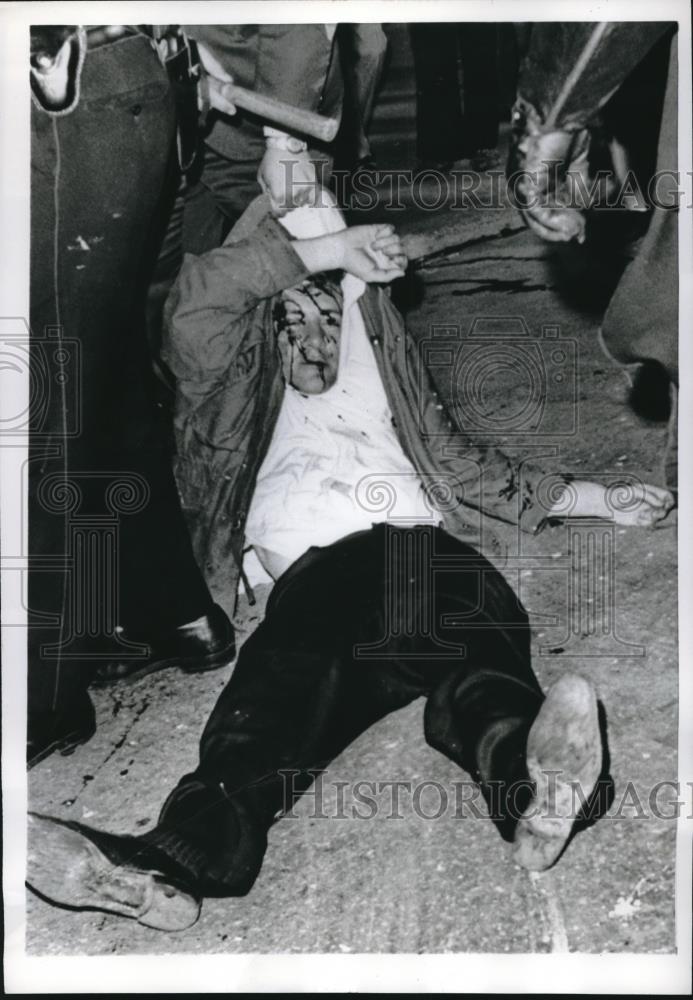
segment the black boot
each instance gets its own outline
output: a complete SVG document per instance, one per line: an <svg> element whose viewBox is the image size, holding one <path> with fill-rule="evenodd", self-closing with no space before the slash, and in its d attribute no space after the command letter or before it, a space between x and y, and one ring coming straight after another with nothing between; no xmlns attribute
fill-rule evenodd
<svg viewBox="0 0 693 1000"><path fill-rule="evenodd" d="M158 637L145 637L124 632L124 637L129 641L149 646L149 656L145 659L111 661L98 668L91 680L92 687L104 687L121 680L134 681L151 673L170 667L177 666L189 673L204 672L226 665L234 659L236 652L234 628L224 611L215 604L209 614L195 621L181 626L166 635Z"/></svg>

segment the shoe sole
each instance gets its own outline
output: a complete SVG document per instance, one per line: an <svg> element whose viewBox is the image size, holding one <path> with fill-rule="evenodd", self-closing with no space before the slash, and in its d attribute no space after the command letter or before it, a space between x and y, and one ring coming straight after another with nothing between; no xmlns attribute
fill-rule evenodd
<svg viewBox="0 0 693 1000"><path fill-rule="evenodd" d="M551 688L529 733L527 744L527 771L536 789L534 797L518 822L513 848L515 862L528 870L541 871L551 867L558 859L567 844L579 812L576 805L587 801L594 790L602 768L602 746L596 694L592 685L579 675L566 675Z"/></svg>
<svg viewBox="0 0 693 1000"><path fill-rule="evenodd" d="M115 864L84 834L52 818L31 814L29 818L29 842L26 884L41 897L60 906L76 909L95 909L134 919L146 926L165 931L182 931L193 925L199 917L200 901L159 873Z"/></svg>
<svg viewBox="0 0 693 1000"><path fill-rule="evenodd" d="M107 678L95 677L90 681L90 688L105 688L117 683L133 683L155 672L176 667L187 673L201 673L220 668L231 663L236 655L236 646L234 642L218 653L208 654L204 657L173 657L148 663L130 672L120 675Z"/></svg>

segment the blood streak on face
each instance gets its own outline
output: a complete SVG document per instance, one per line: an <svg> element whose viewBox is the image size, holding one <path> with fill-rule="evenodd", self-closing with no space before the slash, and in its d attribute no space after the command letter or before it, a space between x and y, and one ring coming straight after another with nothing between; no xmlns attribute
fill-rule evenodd
<svg viewBox="0 0 693 1000"><path fill-rule="evenodd" d="M275 326L284 379L299 391L310 395L323 393L335 384L338 372L342 314L342 296L340 286L322 277L307 280L301 285L284 291L274 313Z"/></svg>

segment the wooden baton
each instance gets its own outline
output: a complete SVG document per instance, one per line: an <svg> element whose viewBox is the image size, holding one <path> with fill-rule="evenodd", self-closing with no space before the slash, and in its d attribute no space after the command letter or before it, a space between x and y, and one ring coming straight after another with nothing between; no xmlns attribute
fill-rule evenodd
<svg viewBox="0 0 693 1000"><path fill-rule="evenodd" d="M336 136L340 122L339 118L322 116L316 113L295 107L287 103L231 83L224 83L219 85L218 94L223 100L295 133L307 135L325 142L331 142ZM218 107L212 94L208 91L213 107ZM209 88L208 81L203 79ZM218 108L223 111L223 107Z"/></svg>

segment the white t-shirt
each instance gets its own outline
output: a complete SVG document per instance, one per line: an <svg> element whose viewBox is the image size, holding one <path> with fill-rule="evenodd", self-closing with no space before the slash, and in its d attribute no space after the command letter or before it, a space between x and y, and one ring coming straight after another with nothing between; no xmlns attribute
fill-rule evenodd
<svg viewBox="0 0 693 1000"><path fill-rule="evenodd" d="M370 528L375 522L388 521L395 524L440 523L440 516L426 500L420 478L402 450L393 427L389 405L365 328L358 301L365 288L363 281L347 274L342 283L344 301L338 377L334 386L321 395L307 395L287 386L269 450L260 469L246 524L246 542L277 554L292 563L312 545L326 546L354 532Z"/></svg>

